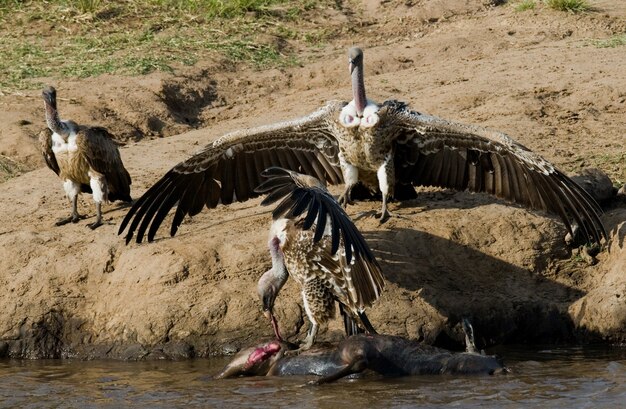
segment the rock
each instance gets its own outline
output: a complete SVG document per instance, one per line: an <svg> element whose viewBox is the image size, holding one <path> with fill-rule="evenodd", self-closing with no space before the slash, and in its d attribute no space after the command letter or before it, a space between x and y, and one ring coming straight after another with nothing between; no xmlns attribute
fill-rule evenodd
<svg viewBox="0 0 626 409"><path fill-rule="evenodd" d="M578 174L571 177L572 179L582 187L599 203L607 201L611 199L615 196L616 192L611 180L605 172L597 168L588 168L583 170Z"/></svg>
<svg viewBox="0 0 626 409"><path fill-rule="evenodd" d="M612 230L610 253L604 255L606 259L600 264L596 285L583 297L571 305L569 311L574 320L575 325L579 328L579 336L586 341L599 339L611 343L623 343L626 338L626 283L626 230L626 210L622 210L611 216L620 221L616 228Z"/></svg>

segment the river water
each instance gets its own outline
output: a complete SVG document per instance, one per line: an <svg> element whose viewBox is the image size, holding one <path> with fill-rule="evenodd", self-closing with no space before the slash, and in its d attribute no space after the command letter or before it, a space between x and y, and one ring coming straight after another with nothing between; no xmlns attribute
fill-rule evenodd
<svg viewBox="0 0 626 409"><path fill-rule="evenodd" d="M270 407L293 408L437 408L442 407L479 408L615 408L626 407L626 348L537 348L531 349L507 347L496 350L513 372L507 375L470 377L428 376L400 378L382 378L375 375L360 379L343 380L331 385L302 386L308 378L244 378L225 380L214 380L210 377L222 368L229 358L202 359L174 362L65 361L24 361L10 360L0 361L0 407L33 408L114 408L123 407L146 408L235 408L259 408Z"/></svg>

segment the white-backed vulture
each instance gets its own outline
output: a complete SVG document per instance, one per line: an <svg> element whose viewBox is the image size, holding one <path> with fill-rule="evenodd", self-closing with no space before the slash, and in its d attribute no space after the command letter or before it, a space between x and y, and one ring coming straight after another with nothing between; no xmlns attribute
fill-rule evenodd
<svg viewBox="0 0 626 409"><path fill-rule="evenodd" d="M72 121L60 119L57 108L56 90L52 87L46 87L42 92L45 108L46 119L49 130L41 133L39 139L43 155L48 167L56 173L63 181L63 185L67 196L72 203L72 212L70 217L57 221L57 226L66 224L70 222L75 223L82 217L77 210L77 202L79 193L91 193L96 205L97 214L95 222L88 225L92 230L102 225L101 203L118 200L129 202L133 201L130 194L131 177L123 165L118 148L106 128L98 127L81 126Z"/></svg>

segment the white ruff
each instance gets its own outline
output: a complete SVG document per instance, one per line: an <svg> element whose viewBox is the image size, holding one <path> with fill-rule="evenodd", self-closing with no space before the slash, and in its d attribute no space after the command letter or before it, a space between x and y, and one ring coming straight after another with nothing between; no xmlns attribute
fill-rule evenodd
<svg viewBox="0 0 626 409"><path fill-rule="evenodd" d="M378 123L379 118L377 113L380 107L374 102L368 99L367 104L362 115L358 115L354 99L341 110L339 118L340 122L344 127L349 128L361 126L366 127L371 127Z"/></svg>
<svg viewBox="0 0 626 409"><path fill-rule="evenodd" d="M55 132L52 136L53 146L52 144L52 149L56 156L57 155L71 152L75 152L79 149L76 143L76 132L71 132L66 142L62 136Z"/></svg>
<svg viewBox="0 0 626 409"><path fill-rule="evenodd" d="M352 101L341 110L339 118L340 122L343 126L347 128L358 127L360 124L361 119L358 117L354 101Z"/></svg>
<svg viewBox="0 0 626 409"><path fill-rule="evenodd" d="M361 121L361 126L367 128L372 127L378 123L379 119L378 112L380 107L375 103L369 100L368 101L363 113L363 117Z"/></svg>

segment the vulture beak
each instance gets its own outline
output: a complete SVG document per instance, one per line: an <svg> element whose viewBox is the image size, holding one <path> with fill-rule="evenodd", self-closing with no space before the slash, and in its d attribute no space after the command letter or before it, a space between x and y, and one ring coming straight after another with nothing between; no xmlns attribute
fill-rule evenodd
<svg viewBox="0 0 626 409"><path fill-rule="evenodd" d="M46 87L42 92L42 96L45 102L51 106L56 108L56 92L55 88L51 87Z"/></svg>
<svg viewBox="0 0 626 409"><path fill-rule="evenodd" d="M274 315L271 308L266 309L265 306L263 310L263 314L270 322L272 327L275 334L276 339L280 342L283 342L283 337L281 336L277 321Z"/></svg>

